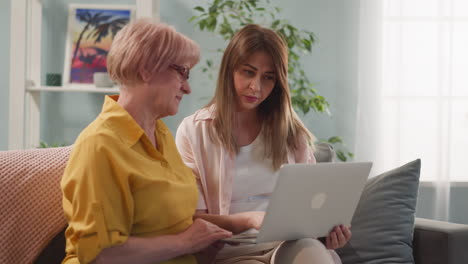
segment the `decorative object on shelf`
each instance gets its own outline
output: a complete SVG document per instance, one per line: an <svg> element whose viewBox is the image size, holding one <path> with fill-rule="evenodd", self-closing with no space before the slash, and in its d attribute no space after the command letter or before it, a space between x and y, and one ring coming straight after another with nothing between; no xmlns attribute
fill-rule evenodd
<svg viewBox="0 0 468 264"><path fill-rule="evenodd" d="M47 73L46 76L46 86L61 86L62 81L61 76L61 74L57 73Z"/></svg>
<svg viewBox="0 0 468 264"><path fill-rule="evenodd" d="M95 72L107 72L106 62L107 54L115 34L128 23L135 18L135 7L130 5L105 5L83 4L70 4L69 9L68 31L64 67L64 85L71 84L93 84L93 76Z"/></svg>
<svg viewBox="0 0 468 264"><path fill-rule="evenodd" d="M115 86L114 85L113 81L110 78L109 74L106 72L96 72L93 74L93 78L94 84L96 87L103 87L107 88Z"/></svg>

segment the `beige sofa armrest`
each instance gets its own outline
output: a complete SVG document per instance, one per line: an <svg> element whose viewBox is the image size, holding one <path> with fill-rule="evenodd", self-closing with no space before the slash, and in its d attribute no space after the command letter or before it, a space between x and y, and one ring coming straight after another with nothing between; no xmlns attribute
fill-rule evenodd
<svg viewBox="0 0 468 264"><path fill-rule="evenodd" d="M416 264L434 264L438 263L443 264L464 264L468 263L468 225L458 224L419 218L415 218L415 223L413 243L413 256L414 254Z"/></svg>

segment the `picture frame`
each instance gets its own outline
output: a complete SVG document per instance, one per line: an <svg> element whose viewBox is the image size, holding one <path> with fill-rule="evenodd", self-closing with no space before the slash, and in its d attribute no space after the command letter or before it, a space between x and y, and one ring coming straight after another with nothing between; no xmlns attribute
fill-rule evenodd
<svg viewBox="0 0 468 264"><path fill-rule="evenodd" d="M109 5L87 4L69 4L68 25L66 43L64 65L63 82L64 86L74 85L85 86L93 86L93 75L97 72L107 72L107 54L109 50L113 39L118 31L124 26L135 19L136 14L136 10L135 6L129 5Z"/></svg>

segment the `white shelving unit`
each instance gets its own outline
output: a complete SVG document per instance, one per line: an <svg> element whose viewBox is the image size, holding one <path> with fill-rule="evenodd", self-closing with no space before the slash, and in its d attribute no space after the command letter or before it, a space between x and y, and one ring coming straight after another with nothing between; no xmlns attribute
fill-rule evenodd
<svg viewBox="0 0 468 264"><path fill-rule="evenodd" d="M31 87L27 87L26 91L29 92L39 92L43 91L52 92L77 92L96 93L119 93L119 88L115 87L111 88L97 88L93 86L87 86L89 87L81 86L75 86L71 86L63 87L49 86Z"/></svg>
<svg viewBox="0 0 468 264"><path fill-rule="evenodd" d="M108 88L99 88L92 86L71 85L64 87L40 86L41 82L41 37L42 15L42 0L11 0L11 6L10 65L9 132L9 149L14 149L33 148L39 145L40 137L40 121L41 107L40 96L42 92L71 92L94 93L118 93L118 87ZM160 20L159 9L159 0L135 0L136 12L136 18L147 17L153 18L156 22Z"/></svg>

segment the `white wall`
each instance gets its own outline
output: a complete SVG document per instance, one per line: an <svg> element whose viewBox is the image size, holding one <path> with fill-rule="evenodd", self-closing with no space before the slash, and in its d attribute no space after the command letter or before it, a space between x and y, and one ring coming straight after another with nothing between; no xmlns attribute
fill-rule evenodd
<svg viewBox="0 0 468 264"><path fill-rule="evenodd" d="M10 59L9 55L10 47L10 0L0 0L0 32L1 36L0 41L0 150L4 150L8 149L8 131L9 97L9 69Z"/></svg>

